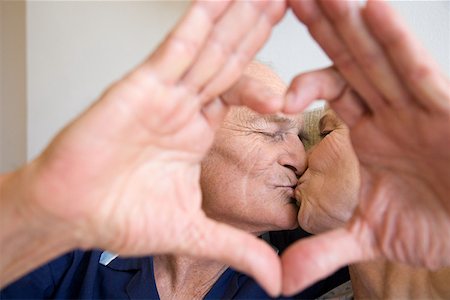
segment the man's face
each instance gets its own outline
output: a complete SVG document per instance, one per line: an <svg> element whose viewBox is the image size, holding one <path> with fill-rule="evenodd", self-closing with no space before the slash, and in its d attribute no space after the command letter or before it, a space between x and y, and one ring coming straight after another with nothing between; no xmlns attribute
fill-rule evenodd
<svg viewBox="0 0 450 300"><path fill-rule="evenodd" d="M202 166L202 173L203 207L208 216L250 232L258 233L271 230L290 229L297 227L297 216L298 208L293 197L298 177L305 169L306 157L303 145L299 138L299 134L302 128L302 120L300 116L273 115L265 116L257 114L245 108L233 108L227 116L223 124L217 133L215 142L210 152Z"/></svg>

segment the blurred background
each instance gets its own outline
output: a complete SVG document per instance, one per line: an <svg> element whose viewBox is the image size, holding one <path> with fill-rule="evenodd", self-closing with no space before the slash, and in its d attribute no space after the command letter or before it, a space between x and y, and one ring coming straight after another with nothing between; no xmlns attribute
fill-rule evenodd
<svg viewBox="0 0 450 300"><path fill-rule="evenodd" d="M183 1L31 1L18 1L0 0L0 173L15 169L38 154L59 130L94 101L109 84L119 79L128 71L148 56L187 8L190 3ZM287 83L300 72L329 66L330 62L299 22L289 13L275 29L269 41L257 56L259 60L271 66ZM444 73L450 76L450 1L393 1L391 2L440 64Z"/></svg>

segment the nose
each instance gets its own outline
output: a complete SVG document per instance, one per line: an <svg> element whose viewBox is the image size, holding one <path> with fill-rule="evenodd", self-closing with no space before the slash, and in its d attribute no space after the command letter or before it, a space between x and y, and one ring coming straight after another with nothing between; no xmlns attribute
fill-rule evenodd
<svg viewBox="0 0 450 300"><path fill-rule="evenodd" d="M297 178L299 178L307 168L307 158L305 149L303 144L297 135L289 134L289 135L285 142L284 151L280 154L278 162L281 165L291 170L296 174Z"/></svg>

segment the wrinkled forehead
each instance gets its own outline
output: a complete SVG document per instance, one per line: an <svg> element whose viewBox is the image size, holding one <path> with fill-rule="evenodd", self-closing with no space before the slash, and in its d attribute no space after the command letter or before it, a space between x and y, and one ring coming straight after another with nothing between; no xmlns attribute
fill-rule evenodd
<svg viewBox="0 0 450 300"><path fill-rule="evenodd" d="M286 125L284 127L303 129L303 114L292 115L288 115L280 113L267 115L264 115L257 113L246 107L232 107L226 119L229 122L238 125L246 127L252 125L264 125L269 123Z"/></svg>

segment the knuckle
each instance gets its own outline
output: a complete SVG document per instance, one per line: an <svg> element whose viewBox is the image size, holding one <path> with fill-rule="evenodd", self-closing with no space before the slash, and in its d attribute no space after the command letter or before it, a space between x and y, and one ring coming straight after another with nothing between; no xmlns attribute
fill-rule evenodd
<svg viewBox="0 0 450 300"><path fill-rule="evenodd" d="M216 52L222 57L225 58L229 57L233 52L233 46L226 42L221 41L217 36L213 36L208 42L208 46Z"/></svg>
<svg viewBox="0 0 450 300"><path fill-rule="evenodd" d="M237 68L242 69L246 66L251 59L252 58L252 54L250 50L248 49L243 49L243 50L236 52L233 55L233 63Z"/></svg>
<svg viewBox="0 0 450 300"><path fill-rule="evenodd" d="M411 69L411 71L406 75L410 78L409 79L413 84L420 83L425 79L431 76L433 71L432 70L429 66L425 65L420 65Z"/></svg>
<svg viewBox="0 0 450 300"><path fill-rule="evenodd" d="M262 11L263 10L269 5L271 1L267 0L263 0L259 1L254 1L246 2L249 4L258 11Z"/></svg>
<svg viewBox="0 0 450 300"><path fill-rule="evenodd" d="M382 57L383 57L382 53L378 51L369 51L371 52L364 53L361 58L361 66L366 69L371 70L372 70L378 67L382 61Z"/></svg>
<svg viewBox="0 0 450 300"><path fill-rule="evenodd" d="M168 39L167 46L168 52L173 55L174 59L175 58L179 57L179 55L186 55L186 54L191 57L195 56L198 51L199 50L201 45L196 41L192 39L190 39L172 34L170 34Z"/></svg>
<svg viewBox="0 0 450 300"><path fill-rule="evenodd" d="M347 50L342 49L337 51L329 54L332 61L334 61L336 66L341 70L349 70L355 67L355 61L353 57Z"/></svg>

